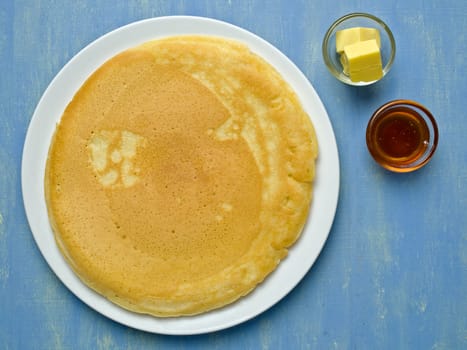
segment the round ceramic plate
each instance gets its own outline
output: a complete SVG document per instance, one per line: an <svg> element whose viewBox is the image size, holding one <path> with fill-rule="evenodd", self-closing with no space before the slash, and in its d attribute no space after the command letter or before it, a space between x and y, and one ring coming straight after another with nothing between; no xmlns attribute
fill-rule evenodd
<svg viewBox="0 0 467 350"><path fill-rule="evenodd" d="M93 309L115 321L140 330L164 334L201 334L227 328L248 320L268 309L290 292L304 276L316 260L328 236L334 217L338 198L339 184L339 165L337 148L332 127L326 111L313 87L295 65L272 45L252 33L227 23L205 18L180 16L149 19L133 23L106 34L89 45L68 62L49 85L37 106L29 126L24 146L22 164L22 186L25 209L34 238L45 259L59 278L74 294ZM68 103L87 78L105 61L121 51L152 39L179 34L198 34L222 36L243 42L274 66L295 90L311 118L316 130L320 151L316 172L313 201L309 219L299 240L290 250L289 255L269 277L250 294L236 302L223 308L196 316L173 318L158 318L130 312L110 302L84 285L65 262L55 243L54 236L49 224L45 199L43 180L48 150L55 127Z"/></svg>

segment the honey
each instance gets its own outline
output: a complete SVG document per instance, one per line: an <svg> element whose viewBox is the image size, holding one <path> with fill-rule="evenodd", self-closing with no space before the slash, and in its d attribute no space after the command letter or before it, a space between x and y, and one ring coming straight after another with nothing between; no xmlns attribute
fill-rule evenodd
<svg viewBox="0 0 467 350"><path fill-rule="evenodd" d="M403 172L411 171L417 169L425 164L430 158L436 147L438 136L436 124L430 112L420 105L412 101L398 100L389 103L383 106L375 112L368 125L367 132L367 145L370 152L374 159L382 166L392 171Z"/></svg>
<svg viewBox="0 0 467 350"><path fill-rule="evenodd" d="M378 120L375 126L375 132L376 138L375 146L379 149L379 153L382 157L401 162L411 162L420 156L426 149L429 139L429 132L427 124L421 116L412 110L405 107L399 107L389 111Z"/></svg>

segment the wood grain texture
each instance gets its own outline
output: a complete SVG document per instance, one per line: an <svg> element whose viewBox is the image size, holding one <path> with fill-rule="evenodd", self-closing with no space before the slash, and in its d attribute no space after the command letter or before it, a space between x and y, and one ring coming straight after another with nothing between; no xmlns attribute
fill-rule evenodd
<svg viewBox="0 0 467 350"><path fill-rule="evenodd" d="M467 71L464 59L467 46L467 2L461 0L384 2L356 0L342 2L316 1L136 1L99 1L5 0L0 7L0 349L139 349L143 348L200 349L467 349L467 150L465 146L466 122ZM94 312L67 290L48 267L35 245L23 209L20 180L21 153L27 128L35 107L48 84L69 59L96 38L122 25L145 18L180 14L214 17L245 28L268 40L290 57L311 81L326 107L333 125L340 153L341 185L339 206L329 239L319 259L301 283L281 302L255 319L228 330L200 336L176 337L148 334L122 326ZM342 14L363 10L379 16L389 24L397 40L396 62L390 74L374 86L363 88L348 87L336 81L326 70L321 58L321 41L328 26ZM425 104L438 119L441 142L434 158L425 168L410 174L392 174L378 167L367 153L364 135L369 116L381 104L395 98L410 98Z"/></svg>

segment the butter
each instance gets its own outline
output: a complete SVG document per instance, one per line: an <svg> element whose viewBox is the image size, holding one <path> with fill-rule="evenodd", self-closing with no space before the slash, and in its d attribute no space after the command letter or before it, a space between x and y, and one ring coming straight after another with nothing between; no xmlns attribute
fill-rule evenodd
<svg viewBox="0 0 467 350"><path fill-rule="evenodd" d="M340 55L344 50L344 46L354 44L360 41L372 40L372 39L376 40L377 44L380 49L381 43L379 31L375 28L359 27L355 27L342 30L336 32L336 50Z"/></svg>
<svg viewBox="0 0 467 350"><path fill-rule="evenodd" d="M341 62L343 66L343 70L345 74L349 75L351 81L356 82L368 82L377 80L383 77L382 63L379 45L375 39L360 41L356 43L345 46L342 54L341 55Z"/></svg>
<svg viewBox="0 0 467 350"><path fill-rule="evenodd" d="M372 40L372 39L376 40L379 49L381 49L381 40L379 30L375 28L369 28L361 27L360 30L360 41Z"/></svg>

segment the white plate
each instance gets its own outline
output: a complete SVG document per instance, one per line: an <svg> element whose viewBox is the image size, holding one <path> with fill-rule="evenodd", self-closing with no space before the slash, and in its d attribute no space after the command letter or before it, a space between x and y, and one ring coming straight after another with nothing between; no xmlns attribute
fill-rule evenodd
<svg viewBox="0 0 467 350"><path fill-rule="evenodd" d="M339 182L339 165L337 148L333 131L329 118L316 92L306 78L288 58L270 44L252 33L227 23L205 18L180 16L149 19L133 23L108 33L87 46L65 65L49 85L37 106L29 126L24 146L22 164L22 186L25 209L34 238L45 259L62 282L81 300L100 313L118 322L137 329L162 334L200 334L227 328L248 320L271 307L296 286L316 260L328 236L334 217L338 198ZM201 34L222 36L244 42L254 51L276 67L297 93L304 107L311 117L316 130L320 151L314 189L314 197L309 220L300 239L291 249L289 255L269 277L249 295L226 307L197 316L176 318L159 318L133 313L116 306L84 285L73 272L62 257L55 243L48 219L44 193L43 179L49 145L55 127L68 103L87 77L108 59L123 50L149 40L177 34Z"/></svg>

